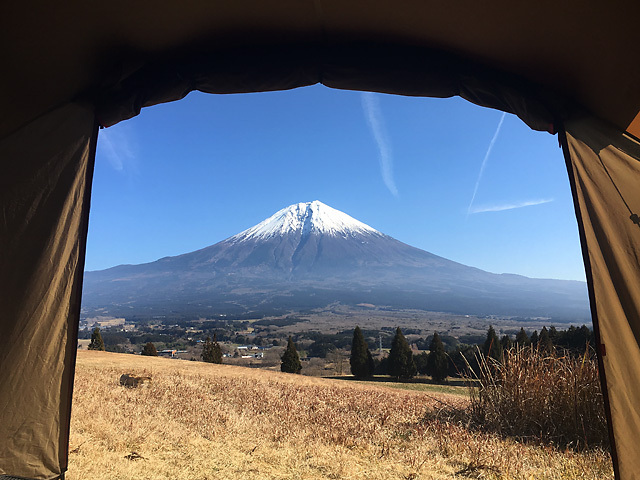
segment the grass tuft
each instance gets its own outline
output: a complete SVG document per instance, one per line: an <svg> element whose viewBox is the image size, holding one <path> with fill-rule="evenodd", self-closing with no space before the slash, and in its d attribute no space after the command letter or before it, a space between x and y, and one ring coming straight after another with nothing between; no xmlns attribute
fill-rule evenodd
<svg viewBox="0 0 640 480"><path fill-rule="evenodd" d="M477 354L478 371L471 371L470 404L466 412L470 424L479 429L508 437L577 450L608 449L608 432L596 358L589 348L579 357L546 353L531 347L520 347L505 351L503 363Z"/></svg>

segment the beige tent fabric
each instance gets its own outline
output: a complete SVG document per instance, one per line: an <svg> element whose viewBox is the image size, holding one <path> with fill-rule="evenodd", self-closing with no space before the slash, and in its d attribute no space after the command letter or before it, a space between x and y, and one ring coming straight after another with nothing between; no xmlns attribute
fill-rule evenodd
<svg viewBox="0 0 640 480"><path fill-rule="evenodd" d="M58 478L67 468L68 437L71 397L77 342L77 329L88 217L89 195L97 131L92 109L70 104L44 115L0 142L0 158L4 167L0 179L0 392L0 474L37 479Z"/></svg>
<svg viewBox="0 0 640 480"><path fill-rule="evenodd" d="M450 53L432 49L370 42L351 42L346 44L328 45L303 44L270 46L258 45L243 48L216 50L203 46L203 51L181 51L158 61L141 64L112 85L102 88L96 98L96 113L101 126L110 126L139 114L143 107L181 99L191 91L197 90L207 93L241 93L290 89L320 83L330 88L370 91L411 96L448 97L458 95L475 104L514 113L533 129L554 132L554 120L564 116L569 105L565 100L522 78L492 69Z"/></svg>
<svg viewBox="0 0 640 480"><path fill-rule="evenodd" d="M640 478L640 458L638 454L640 442L640 219L640 143L594 119L579 119L565 124L570 158L569 174L572 178L583 245L587 250L585 261L587 275L591 277L591 300L595 327L599 329L602 357L607 387L620 478L626 480Z"/></svg>

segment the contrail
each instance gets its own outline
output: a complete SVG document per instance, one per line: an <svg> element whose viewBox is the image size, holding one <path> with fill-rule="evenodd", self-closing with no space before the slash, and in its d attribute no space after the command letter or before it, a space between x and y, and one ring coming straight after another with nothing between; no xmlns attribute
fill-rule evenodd
<svg viewBox="0 0 640 480"><path fill-rule="evenodd" d="M507 112L503 112L496 130L491 141L483 160L476 184L473 193L468 209L467 214L468 215L471 213L472 207L485 167L493 147L496 141L502 126L504 120Z"/></svg>
<svg viewBox="0 0 640 480"><path fill-rule="evenodd" d="M134 159L134 155L130 145L130 139L128 133L122 129L117 129L117 127L112 127L109 130L105 129L100 131L98 138L98 150L104 154L114 170L122 172L129 163Z"/></svg>
<svg viewBox="0 0 640 480"><path fill-rule="evenodd" d="M506 204L487 205L474 207L470 209L468 213L473 214L487 212L493 212L502 211L521 208L529 206L533 206L552 202L555 200L552 198L550 199L545 199L531 200L514 203Z"/></svg>
<svg viewBox="0 0 640 480"><path fill-rule="evenodd" d="M373 92L363 92L361 95L363 109L369 126L371 130L379 150L379 160L382 178L387 188L394 196L398 197L398 192L393 175L393 162L390 145L387 136L383 121L378 99Z"/></svg>

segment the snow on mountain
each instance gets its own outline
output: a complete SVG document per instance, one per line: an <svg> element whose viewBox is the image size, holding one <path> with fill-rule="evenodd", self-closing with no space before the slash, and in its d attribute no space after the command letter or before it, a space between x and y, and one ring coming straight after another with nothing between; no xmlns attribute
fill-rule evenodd
<svg viewBox="0 0 640 480"><path fill-rule="evenodd" d="M298 233L304 236L311 234L320 234L344 237L351 237L361 234L366 234L378 236L384 236L380 232L346 214L317 201L294 204L284 208L260 223L228 239L227 242L233 243L250 239L261 240Z"/></svg>
<svg viewBox="0 0 640 480"><path fill-rule="evenodd" d="M126 265L84 274L83 309L97 315L107 311L117 316L136 314L147 316L172 314L207 315L217 312L244 313L257 309L264 312L323 307L336 301L351 304L367 303L460 313L579 318L588 318L588 306L585 283L554 280L539 280L513 275L498 275L460 264L405 244L353 218L318 201L288 206L260 223L234 236L199 250L141 265Z"/></svg>

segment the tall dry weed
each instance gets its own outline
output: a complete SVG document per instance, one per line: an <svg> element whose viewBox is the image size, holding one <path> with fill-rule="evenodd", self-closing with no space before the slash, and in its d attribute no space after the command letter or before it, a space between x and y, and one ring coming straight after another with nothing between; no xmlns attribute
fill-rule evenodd
<svg viewBox="0 0 640 480"><path fill-rule="evenodd" d="M468 419L475 427L505 436L581 450L593 448L608 448L608 432L596 358L592 350L588 349L579 357L549 353L530 347L519 347L507 351L502 362L477 354L478 370L471 372L470 404L468 410Z"/></svg>

